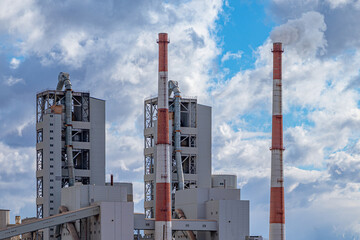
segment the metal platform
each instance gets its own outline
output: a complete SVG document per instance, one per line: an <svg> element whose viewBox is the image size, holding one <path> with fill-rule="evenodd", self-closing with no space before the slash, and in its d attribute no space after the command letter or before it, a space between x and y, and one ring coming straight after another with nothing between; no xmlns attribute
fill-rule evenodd
<svg viewBox="0 0 360 240"><path fill-rule="evenodd" d="M35 221L27 224L22 224L2 230L0 230L0 239L4 239L30 232L34 232L38 230L47 228L84 218L101 214L100 213L100 206L90 206L75 211L71 211L41 219ZM172 230L180 230L203 231L218 231L218 226L217 221L211 220L202 220L186 219L182 220L178 219L172 219ZM134 213L134 230L155 230L155 219L146 219L144 214L138 214Z"/></svg>

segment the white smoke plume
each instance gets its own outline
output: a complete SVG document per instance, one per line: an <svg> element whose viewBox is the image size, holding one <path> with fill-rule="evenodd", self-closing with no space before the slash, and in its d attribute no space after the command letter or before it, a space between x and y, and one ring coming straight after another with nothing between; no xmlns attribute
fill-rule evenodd
<svg viewBox="0 0 360 240"><path fill-rule="evenodd" d="M303 14L301 18L293 20L288 20L288 22L282 25L277 27L271 32L270 37L273 42L281 42L285 45L295 48L299 55L306 56L314 56L317 54L324 55L326 50L327 42L325 38L324 33L326 30L326 25L324 21L324 16L317 12L312 11Z"/></svg>

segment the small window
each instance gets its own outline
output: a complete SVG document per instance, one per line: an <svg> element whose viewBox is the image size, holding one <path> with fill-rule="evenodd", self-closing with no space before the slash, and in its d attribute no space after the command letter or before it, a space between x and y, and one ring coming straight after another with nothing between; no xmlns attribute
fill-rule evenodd
<svg viewBox="0 0 360 240"><path fill-rule="evenodd" d="M38 150L37 151L37 170L42 170L43 168L43 151L44 150L40 149Z"/></svg>
<svg viewBox="0 0 360 240"><path fill-rule="evenodd" d="M51 158L50 157L50 161L53 161L55 159Z"/></svg>
<svg viewBox="0 0 360 240"><path fill-rule="evenodd" d="M50 196L53 196L55 194L51 193L50 192Z"/></svg>
<svg viewBox="0 0 360 240"><path fill-rule="evenodd" d="M38 177L37 180L37 196L38 198L43 197L43 177Z"/></svg>
<svg viewBox="0 0 360 240"><path fill-rule="evenodd" d="M53 203L53 200L50 200L50 203Z"/></svg>
<svg viewBox="0 0 360 240"><path fill-rule="evenodd" d="M53 154L53 151L50 151L50 154Z"/></svg>
<svg viewBox="0 0 360 240"><path fill-rule="evenodd" d="M55 180L51 179L50 178L50 182L53 182Z"/></svg>
<svg viewBox="0 0 360 240"><path fill-rule="evenodd" d="M51 172L50 171L50 175L53 175L55 173Z"/></svg>
<svg viewBox="0 0 360 240"><path fill-rule="evenodd" d="M53 165L50 165L50 168L53 168Z"/></svg>
<svg viewBox="0 0 360 240"><path fill-rule="evenodd" d="M53 189L53 186L50 186L50 189Z"/></svg>
<svg viewBox="0 0 360 240"><path fill-rule="evenodd" d="M53 117L53 115L50 115L50 117Z"/></svg>
<svg viewBox="0 0 360 240"><path fill-rule="evenodd" d="M53 147L53 144L50 144L50 147Z"/></svg>
<svg viewBox="0 0 360 240"><path fill-rule="evenodd" d="M37 218L43 218L43 205L41 204L42 205L37 205Z"/></svg>
<svg viewBox="0 0 360 240"><path fill-rule="evenodd" d="M37 129L37 143L43 142L43 129L39 129L38 131Z"/></svg>
<svg viewBox="0 0 360 240"><path fill-rule="evenodd" d="M53 130L50 130L50 133L53 133Z"/></svg>
<svg viewBox="0 0 360 240"><path fill-rule="evenodd" d="M53 123L50 123L50 126L53 126Z"/></svg>
<svg viewBox="0 0 360 240"><path fill-rule="evenodd" d="M53 140L53 137L50 137L50 140Z"/></svg>

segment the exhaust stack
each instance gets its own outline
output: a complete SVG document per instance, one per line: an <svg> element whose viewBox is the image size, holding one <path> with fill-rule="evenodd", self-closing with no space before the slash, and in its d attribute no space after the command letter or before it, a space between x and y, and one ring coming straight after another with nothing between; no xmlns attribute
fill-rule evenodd
<svg viewBox="0 0 360 240"><path fill-rule="evenodd" d="M169 42L167 33L159 33L159 37L158 41L159 47L159 64L158 87L158 108L157 131L157 150L156 173L156 198L155 221L155 239L168 240L172 240L171 213L171 185L170 172L171 164L170 157L169 126L168 103L168 44Z"/></svg>
<svg viewBox="0 0 360 240"><path fill-rule="evenodd" d="M65 143L68 168L69 180L69 186L74 186L75 180L75 171L73 159L73 155L72 134L72 99L72 85L69 78L69 73L61 72L60 71L58 78L58 80L57 91L61 91L64 85L65 85L65 89L66 93L65 98L65 115L66 119L65 123L66 129L66 139Z"/></svg>
<svg viewBox="0 0 360 240"><path fill-rule="evenodd" d="M273 97L272 120L272 135L271 158L271 185L270 208L270 221L269 240L285 240L285 212L284 199L283 156L284 147L283 146L283 130L282 107L282 43L278 42L273 43Z"/></svg>

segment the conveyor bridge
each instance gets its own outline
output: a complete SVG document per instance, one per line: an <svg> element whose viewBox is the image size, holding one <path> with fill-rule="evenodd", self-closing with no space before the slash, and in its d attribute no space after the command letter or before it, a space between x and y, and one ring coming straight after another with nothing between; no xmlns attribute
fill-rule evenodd
<svg viewBox="0 0 360 240"><path fill-rule="evenodd" d="M62 224L69 222L72 222L79 219L85 218L96 215L100 213L100 206L90 206L78 210L72 211L67 212L48 217L40 219L30 223L22 224L2 230L0 230L0 239L4 239L20 235L26 233L30 232L34 232L38 230Z"/></svg>
<svg viewBox="0 0 360 240"><path fill-rule="evenodd" d="M38 231L39 230L70 222L73 222L80 219L98 215L100 214L100 206L95 205L79 209L80 210L71 211L40 219L30 223L22 224L12 227L6 229L0 230L0 239L4 239L20 235L25 233ZM213 220L199 220L189 219L183 220L177 219L173 219L172 222L173 230L180 230L203 231L218 231L217 221ZM134 213L134 230L154 230L155 226L155 219L145 219L145 214L140 214Z"/></svg>

